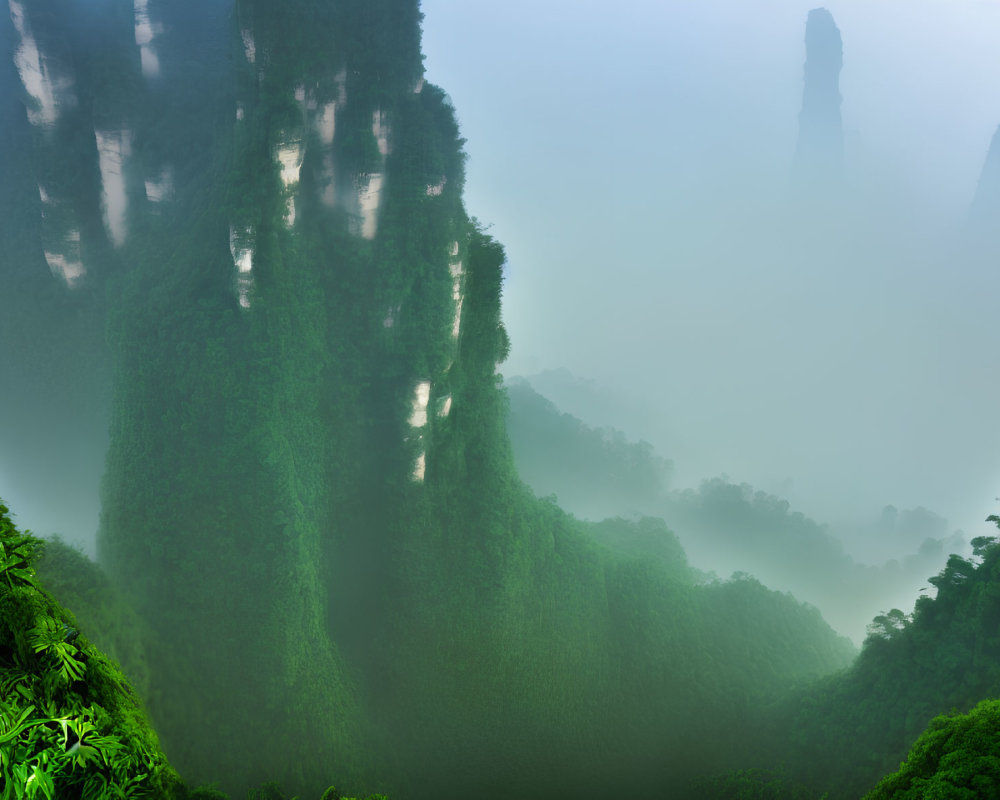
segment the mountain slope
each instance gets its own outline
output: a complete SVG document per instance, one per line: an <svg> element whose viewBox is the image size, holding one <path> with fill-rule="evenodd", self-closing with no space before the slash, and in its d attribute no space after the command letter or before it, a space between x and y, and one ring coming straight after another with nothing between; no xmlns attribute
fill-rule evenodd
<svg viewBox="0 0 1000 800"><path fill-rule="evenodd" d="M1000 690L1000 639L996 635L1000 593L1000 550L996 539L980 538L974 540L975 556L969 561L953 554L944 570L930 580L937 596L922 595L910 615L896 609L874 619L864 649L850 670L797 694L782 703L772 721L772 737L764 748L771 759L784 761L797 778L830 792L832 797L857 797L900 764L913 742L934 716L953 710L967 711L985 698L996 697Z"/></svg>
<svg viewBox="0 0 1000 800"><path fill-rule="evenodd" d="M917 550L901 560L872 566L857 562L844 548L831 529L792 509L786 500L721 477L703 481L697 489L669 490L667 484L671 465L644 442L632 442L613 428L591 428L572 416L561 412L524 379L510 382L508 425L519 475L541 495L554 494L567 510L589 519L617 516L656 515L666 520L679 537L692 563L700 569L725 575L748 571L768 586L793 593L797 598L816 605L837 629L862 641L866 624L875 614L907 601L924 582L924 576L945 562L945 548L963 545L958 540L941 538L947 524L923 508L900 512L890 507L890 523L871 533L887 540L897 549L907 547Z"/></svg>

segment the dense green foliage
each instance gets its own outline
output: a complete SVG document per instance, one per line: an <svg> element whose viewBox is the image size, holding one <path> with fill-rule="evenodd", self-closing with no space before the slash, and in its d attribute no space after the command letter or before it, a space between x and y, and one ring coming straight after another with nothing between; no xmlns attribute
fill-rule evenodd
<svg viewBox="0 0 1000 800"><path fill-rule="evenodd" d="M91 642L120 666L131 686L143 700L147 710L152 710L154 718L159 701L153 694L151 667L168 657L152 630L100 568L80 551L64 544L57 538L47 540L37 553L34 566L40 582L62 607L72 610L81 628L86 631Z"/></svg>
<svg viewBox="0 0 1000 800"><path fill-rule="evenodd" d="M874 619L859 659L846 671L795 692L776 706L761 725L766 732L758 741L756 764L784 763L793 778L830 792L830 798L858 797L901 762L912 742L935 715L954 709L969 710L983 698L1000 696L1000 639L997 635L997 616L1000 606L1000 550L995 539L975 539L975 555L972 561L953 555L939 575L930 579L937 592L936 597L920 596L911 615L895 609Z"/></svg>
<svg viewBox="0 0 1000 800"><path fill-rule="evenodd" d="M784 774L755 769L738 769L721 775L695 780L692 785L693 795L704 800L816 800L816 793L801 784L791 784Z"/></svg>
<svg viewBox="0 0 1000 800"><path fill-rule="evenodd" d="M864 800L922 800L926 798L942 798L948 800L972 800L1000 795L1000 700L981 701L967 714L935 717L914 744L898 772L885 778L866 796Z"/></svg>
<svg viewBox="0 0 1000 800"><path fill-rule="evenodd" d="M160 797L187 797L186 790L166 760L138 700L120 671L76 630L76 620L41 589L32 563L42 542L16 530L5 507L0 504L0 795L4 798L94 798L151 796Z"/></svg>
<svg viewBox="0 0 1000 800"><path fill-rule="evenodd" d="M80 553L56 541L42 541L16 529L5 506L0 503L0 798L9 799L150 797L183 800L226 800L226 795L211 788L188 789L167 762L130 681L76 626L94 632L129 657L133 674L148 675L141 650L152 636L97 567ZM287 800L278 783L269 783L249 791L251 800ZM50 589L86 612L79 620L49 594ZM346 800L331 786L323 794L323 800ZM367 800L387 800L383 795L370 795Z"/></svg>

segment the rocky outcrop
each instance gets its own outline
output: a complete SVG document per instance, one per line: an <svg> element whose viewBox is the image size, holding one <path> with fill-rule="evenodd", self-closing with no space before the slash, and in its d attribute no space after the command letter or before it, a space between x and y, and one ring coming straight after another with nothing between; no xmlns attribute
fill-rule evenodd
<svg viewBox="0 0 1000 800"><path fill-rule="evenodd" d="M970 211L970 224L975 232L985 234L997 229L1000 222L1000 128L998 128L992 138L980 176L975 195Z"/></svg>
<svg viewBox="0 0 1000 800"><path fill-rule="evenodd" d="M838 184L842 180L844 165L844 146L839 79L843 61L843 49L841 35L830 12L824 8L810 10L807 21L805 41L806 53L802 107L799 117L799 133L793 168L793 177L798 187L805 190L818 190Z"/></svg>

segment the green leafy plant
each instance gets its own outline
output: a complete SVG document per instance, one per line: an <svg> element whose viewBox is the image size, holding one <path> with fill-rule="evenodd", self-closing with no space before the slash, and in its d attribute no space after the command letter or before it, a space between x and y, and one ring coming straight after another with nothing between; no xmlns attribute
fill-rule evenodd
<svg viewBox="0 0 1000 800"><path fill-rule="evenodd" d="M35 585L34 573L30 568L30 558L33 548L33 540L26 538L18 538L0 540L0 574L6 582L9 588L13 589L17 583ZM7 513L8 509L0 504L0 515Z"/></svg>
<svg viewBox="0 0 1000 800"><path fill-rule="evenodd" d="M102 711L93 706L80 709L79 713L63 716L38 715L39 709L33 703L23 707L20 702L30 695L30 691L21 686L17 697L0 702L0 776L3 780L0 800L11 798L55 797L55 786L63 788L82 783L82 797L94 797L123 796L133 796L148 774L134 769L135 759L129 758L124 745L114 737L100 734L97 723ZM74 697L71 706L79 706Z"/></svg>
<svg viewBox="0 0 1000 800"><path fill-rule="evenodd" d="M67 629L65 625L50 617L42 617L29 633L29 640L36 653L45 653L51 656L58 665L57 672L65 685L83 679L86 669L85 664L75 657L80 653L78 648L67 641Z"/></svg>
<svg viewBox="0 0 1000 800"><path fill-rule="evenodd" d="M70 628L71 617L39 587L32 562L40 541L15 529L4 506L0 506L0 545L4 578L0 583L0 729L0 800L67 797L86 799L127 798L148 795L170 797L185 789L169 766L136 701L115 666Z"/></svg>

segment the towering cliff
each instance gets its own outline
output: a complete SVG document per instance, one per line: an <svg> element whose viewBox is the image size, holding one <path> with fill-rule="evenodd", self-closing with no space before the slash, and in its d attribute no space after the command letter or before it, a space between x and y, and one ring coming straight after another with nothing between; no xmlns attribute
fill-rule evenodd
<svg viewBox="0 0 1000 800"><path fill-rule="evenodd" d="M804 193L813 192L822 193L838 187L843 179L844 150L839 79L843 63L843 48L841 35L830 12L824 8L810 10L807 19L805 41L806 51L802 105L799 117L799 133L793 167L793 178L797 189Z"/></svg>
<svg viewBox="0 0 1000 800"><path fill-rule="evenodd" d="M176 175L170 199L145 201L174 206L146 216L127 272L118 283L111 337L119 371L99 549L101 558L166 637L183 642L177 675L191 704L161 710L166 744L197 777L242 774L254 781L280 775L291 788L319 785L332 770L351 772L358 735L356 696L332 634L362 619L370 632L380 625L379 595L393 578L386 557L400 494L415 490L433 468L432 438L445 419L448 371L456 360L466 255L471 230L461 209L462 163L453 117L441 91L423 84L416 2L315 3L238 2L208 52L221 49L218 78L209 71L206 107L193 112L211 140L203 176L167 151L158 174ZM147 85L163 82L184 51L155 35L170 4L150 1L142 10L150 19L152 57L139 57ZM220 751L180 732L203 720L200 708L214 709L213 735L245 745ZM182 102L150 96L154 128ZM289 770L287 742L301 746L300 761Z"/></svg>
<svg viewBox="0 0 1000 800"><path fill-rule="evenodd" d="M163 635L175 642L176 663L163 687L186 698L154 709L170 749L194 774L284 778L302 783L350 759L356 703L328 629L351 598L337 591L329 565L346 536L379 553L381 493L422 481L433 430L442 418L447 371L457 355L465 255L471 230L461 208L462 164L453 117L440 90L423 86L417 3L180 3L107 0L87 8L57 1L27 4L11 0L13 63L23 106L7 105L20 154L8 167L23 185L9 185L10 206L25 206L17 258L4 262L5 281L26 295L26 317L77 305L85 324L108 334L116 374L99 548L101 560ZM59 397L63 385L84 395L98 380L83 388L42 358L53 384L34 393ZM74 335L60 357L71 363L100 354L101 348ZM240 749L211 747L189 731L203 725L209 707L214 740L241 741ZM290 772L276 743L295 740L302 749L301 767ZM11 324L2 350L13 363L22 352ZM41 347L36 340L12 378L36 364Z"/></svg>

